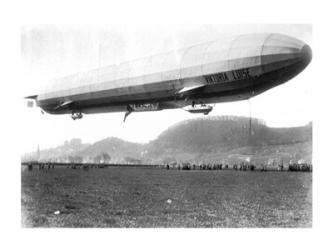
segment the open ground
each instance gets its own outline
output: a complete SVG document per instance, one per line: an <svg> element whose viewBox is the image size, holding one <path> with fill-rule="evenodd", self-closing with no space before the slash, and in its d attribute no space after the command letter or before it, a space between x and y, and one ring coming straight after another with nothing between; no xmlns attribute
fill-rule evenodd
<svg viewBox="0 0 333 250"><path fill-rule="evenodd" d="M21 199L22 221L22 227L312 227L312 173L294 172L248 172L227 170L223 171L171 171L155 168L123 167L112 167L101 169L74 169L58 168L47 170L22 170L22 195Z"/></svg>

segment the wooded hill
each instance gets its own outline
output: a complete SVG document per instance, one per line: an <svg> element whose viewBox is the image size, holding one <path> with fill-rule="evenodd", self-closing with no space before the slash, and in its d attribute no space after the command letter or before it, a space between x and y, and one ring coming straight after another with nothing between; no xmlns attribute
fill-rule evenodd
<svg viewBox="0 0 333 250"><path fill-rule="evenodd" d="M92 160L97 156L103 153L109 154L111 162L125 163L125 162L162 163L173 161L212 162L235 162L247 160L258 162L266 162L271 160L280 161L302 161L311 162L312 156L312 122L305 126L288 128L274 128L266 126L264 121L252 118L229 116L214 116L189 120L177 124L169 128L154 140L146 144L141 144L124 141L113 137L104 139L93 144L84 144L78 139L74 139L57 148L41 151L40 156L41 159L64 159L69 156L77 156L81 158L85 161Z"/></svg>

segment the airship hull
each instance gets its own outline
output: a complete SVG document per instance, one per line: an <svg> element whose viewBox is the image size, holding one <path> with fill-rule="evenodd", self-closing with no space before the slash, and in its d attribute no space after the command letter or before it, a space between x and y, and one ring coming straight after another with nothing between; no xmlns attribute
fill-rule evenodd
<svg viewBox="0 0 333 250"><path fill-rule="evenodd" d="M203 44L180 50L141 59L119 65L98 69L82 74L78 74L57 80L45 92L38 95L37 100L38 105L47 112L54 114L62 114L75 112L90 113L96 113L126 111L130 105L136 111L154 111L158 110L184 107L192 102L212 103L236 101L250 98L285 82L297 75L311 62L311 48L301 41L284 35L276 34L247 34L227 38Z"/></svg>

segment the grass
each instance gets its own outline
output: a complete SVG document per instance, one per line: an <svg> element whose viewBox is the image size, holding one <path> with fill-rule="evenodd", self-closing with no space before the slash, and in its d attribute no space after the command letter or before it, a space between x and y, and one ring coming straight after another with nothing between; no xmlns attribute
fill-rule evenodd
<svg viewBox="0 0 333 250"><path fill-rule="evenodd" d="M107 168L85 170L61 169L22 171L22 226L27 227L312 227L312 173L272 172L214 171L168 171L164 169L134 168ZM58 215L53 213L60 210ZM170 199L171 203L166 202Z"/></svg>

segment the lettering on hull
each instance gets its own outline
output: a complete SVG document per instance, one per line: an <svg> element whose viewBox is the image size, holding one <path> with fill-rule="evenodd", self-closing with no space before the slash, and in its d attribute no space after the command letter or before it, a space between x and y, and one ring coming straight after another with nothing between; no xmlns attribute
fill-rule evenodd
<svg viewBox="0 0 333 250"><path fill-rule="evenodd" d="M205 76L205 79L208 84L214 84L218 83L225 82L229 81L229 78L227 74L225 73L221 73L217 74Z"/></svg>
<svg viewBox="0 0 333 250"><path fill-rule="evenodd" d="M249 68L244 68L246 69L234 70L233 69L232 73L234 80L249 80L254 78L250 75Z"/></svg>
<svg viewBox="0 0 333 250"><path fill-rule="evenodd" d="M250 70L249 68L245 68L243 69L235 70L228 72L224 72L216 74L204 76L207 83L210 84L215 84L227 82L231 81L246 80L251 80L257 77L251 75Z"/></svg>

